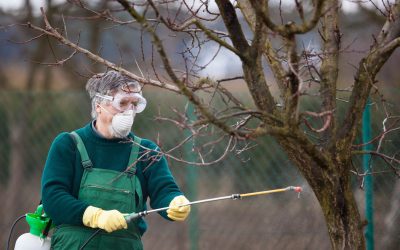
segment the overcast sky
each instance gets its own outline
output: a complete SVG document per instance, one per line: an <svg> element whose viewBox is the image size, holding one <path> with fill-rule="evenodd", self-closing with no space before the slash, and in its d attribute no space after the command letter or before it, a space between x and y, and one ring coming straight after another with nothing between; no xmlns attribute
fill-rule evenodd
<svg viewBox="0 0 400 250"><path fill-rule="evenodd" d="M20 7L24 4L25 0L0 0L0 8L1 8L5 10L9 10L16 9ZM357 0L344 0L342 1L343 9L347 12L353 12L358 10L357 3L356 5ZM39 8L46 5L45 4L46 0L31 0L34 9L38 14L39 12ZM271 0L269 1L273 4L277 4L281 1L283 5L288 4L292 4L296 2L293 0ZM376 6L382 7L382 1L385 1L385 3L392 3L396 0L373 0L371 1L375 3ZM358 0L366 5L373 6L370 2L371 0ZM56 3L65 2L65 0L54 0L52 1ZM197 1L201 2L198 0L191 0L192 1Z"/></svg>
<svg viewBox="0 0 400 250"><path fill-rule="evenodd" d="M9 10L16 9L22 6L23 5L25 0L0 0L0 7L4 9L5 10ZM351 12L351 11L355 11L357 8L355 3L355 0L347 0L343 1L343 6L345 10ZM38 11L40 7L45 6L45 4L46 0L33 0L31 1L35 10ZM282 0L282 3L294 3L294 0ZM381 2L380 0L379 0L373 0L373 2L376 2L379 6ZM65 0L54 0L54 2L65 2ZM279 2L279 0L273 0L270 2ZM389 0L389 2L393 2L395 0Z"/></svg>

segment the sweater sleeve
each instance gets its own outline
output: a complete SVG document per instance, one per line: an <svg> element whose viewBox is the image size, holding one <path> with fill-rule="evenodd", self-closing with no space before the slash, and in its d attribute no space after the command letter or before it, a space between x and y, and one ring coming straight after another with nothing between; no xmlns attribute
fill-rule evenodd
<svg viewBox="0 0 400 250"><path fill-rule="evenodd" d="M52 219L56 225L63 224L82 225L82 217L85 210L88 206L85 202L78 200L76 196L73 195L74 172L76 155L76 147L72 139L69 134L64 132L58 135L53 142L50 148L42 176L42 200L45 211Z"/></svg>
<svg viewBox="0 0 400 250"><path fill-rule="evenodd" d="M177 196L182 194L172 175L170 170L166 159L162 153L157 145L150 141L145 141L147 142L143 146L152 150L148 152L148 157L146 157L146 165L144 171L144 175L147 181L146 186L150 200L150 207L155 208L167 207L173 198ZM166 210L158 213L165 218L170 220L167 216Z"/></svg>

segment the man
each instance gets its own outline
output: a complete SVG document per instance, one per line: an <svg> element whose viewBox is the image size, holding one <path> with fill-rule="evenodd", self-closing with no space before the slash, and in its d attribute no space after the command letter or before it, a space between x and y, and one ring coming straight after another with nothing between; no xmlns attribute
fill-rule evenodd
<svg viewBox="0 0 400 250"><path fill-rule="evenodd" d="M156 208L171 206L168 210L160 213L163 217L171 220L182 221L187 217L190 211L190 206L180 206L189 202L182 193L175 182L168 167L166 159L152 141L139 138L130 131L136 114L142 112L146 105L146 101L142 94L140 84L115 71L109 71L95 76L88 80L86 87L92 102L92 121L85 126L71 133L61 133L54 140L49 151L42 178L42 199L45 211L52 219L56 227L55 231L52 237L52 249L79 249L93 234L97 228L105 229L90 240L84 249L143 249L141 237L147 228L145 221L141 218L127 224L124 214L146 210L146 202L149 197L151 207Z"/></svg>

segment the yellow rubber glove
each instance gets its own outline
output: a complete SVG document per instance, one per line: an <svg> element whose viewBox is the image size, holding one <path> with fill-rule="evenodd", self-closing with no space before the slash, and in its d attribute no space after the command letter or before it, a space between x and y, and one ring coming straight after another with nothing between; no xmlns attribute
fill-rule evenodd
<svg viewBox="0 0 400 250"><path fill-rule="evenodd" d="M103 210L96 207L90 206L85 210L82 221L84 225L93 228L100 228L110 233L116 230L123 229L127 229L127 224L123 214L116 210Z"/></svg>
<svg viewBox="0 0 400 250"><path fill-rule="evenodd" d="M167 216L173 220L178 221L183 221L186 219L190 212L190 205L188 206L183 206L179 207L179 205L188 204L189 202L185 196L181 195L180 196L176 196L170 203L169 206L170 208L165 212L167 212Z"/></svg>

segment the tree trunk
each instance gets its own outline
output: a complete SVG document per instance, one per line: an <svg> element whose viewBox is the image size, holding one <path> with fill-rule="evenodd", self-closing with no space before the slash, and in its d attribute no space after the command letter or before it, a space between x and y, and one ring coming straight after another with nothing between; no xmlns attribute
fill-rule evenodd
<svg viewBox="0 0 400 250"><path fill-rule="evenodd" d="M363 227L358 209L353 194L351 187L350 177L348 174L343 177L338 177L339 175L326 177L323 182L327 184L320 187L313 188L322 208L326 221L333 249L349 249L353 250L357 249L364 250L365 246L363 231Z"/></svg>
<svg viewBox="0 0 400 250"><path fill-rule="evenodd" d="M289 157L296 165L300 170L314 192L318 200L325 218L331 242L332 249L337 250L341 249L350 250L365 250L365 243L363 231L363 224L352 191L350 173L345 173L347 164L337 163L336 159L332 159L332 162L336 162L335 166L323 167L316 164L312 157L301 148L295 146L300 144L294 142L287 138L280 138L278 141L287 153Z"/></svg>

